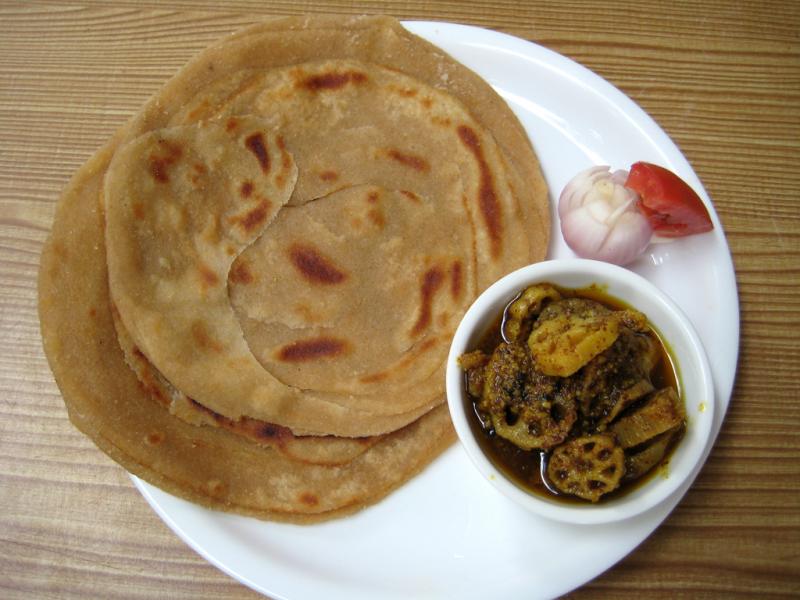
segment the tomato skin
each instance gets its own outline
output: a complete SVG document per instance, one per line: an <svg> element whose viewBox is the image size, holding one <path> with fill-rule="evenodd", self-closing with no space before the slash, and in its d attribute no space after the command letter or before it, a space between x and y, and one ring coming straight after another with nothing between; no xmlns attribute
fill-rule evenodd
<svg viewBox="0 0 800 600"><path fill-rule="evenodd" d="M674 173L660 166L645 162L637 162L632 165L625 186L637 192L640 197L640 208L650 222L656 235L663 237L680 237L709 231L714 228L708 211L702 201L693 189Z"/></svg>

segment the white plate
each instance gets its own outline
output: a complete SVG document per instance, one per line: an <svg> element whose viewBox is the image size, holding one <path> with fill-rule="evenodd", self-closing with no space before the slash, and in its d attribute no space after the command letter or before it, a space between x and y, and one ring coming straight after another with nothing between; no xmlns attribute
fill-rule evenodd
<svg viewBox="0 0 800 600"><path fill-rule="evenodd" d="M483 480L459 445L455 445L419 476L380 503L352 517L309 527L270 523L210 511L171 496L135 478L134 483L161 518L190 546L212 563L246 585L275 599L340 598L350 600L448 598L514 598L555 597L579 586L608 569L642 542L664 519L687 490L691 480L663 504L631 520L606 526L572 526L549 521L518 508ZM443 23L409 22L407 28L436 44L484 77L512 107L531 136L552 194L558 194L571 175L594 163L625 169L638 159L659 163L678 173L712 206L695 173L676 146L648 115L609 83L566 57L517 38L478 28ZM708 352L714 378L717 406L712 442L726 413L735 374L739 340L738 299L731 257L717 215L711 210L716 231L660 247L631 267L667 293L691 318ZM549 257L572 257L555 225Z"/></svg>

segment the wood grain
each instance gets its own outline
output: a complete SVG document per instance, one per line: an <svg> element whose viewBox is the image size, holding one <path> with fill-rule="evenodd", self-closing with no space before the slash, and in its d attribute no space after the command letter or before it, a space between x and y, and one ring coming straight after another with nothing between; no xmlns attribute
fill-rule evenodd
<svg viewBox="0 0 800 600"><path fill-rule="evenodd" d="M735 261L742 313L740 359L735 391L720 437L702 474L678 508L657 532L612 570L570 595L575 598L669 598L788 597L800 595L800 436L799 369L800 282L800 2L669 2L519 2L510 0L381 2L262 0L174 2L89 0L80 3L0 2L0 427L0 598L253 598L257 596L196 556L148 508L123 472L71 427L41 349L36 310L36 275L39 253L52 219L54 203L72 173L189 57L213 40L264 15L321 12L391 14L400 18L453 21L489 27L534 41L581 62L621 88L657 120L682 149L709 191L724 225Z"/></svg>

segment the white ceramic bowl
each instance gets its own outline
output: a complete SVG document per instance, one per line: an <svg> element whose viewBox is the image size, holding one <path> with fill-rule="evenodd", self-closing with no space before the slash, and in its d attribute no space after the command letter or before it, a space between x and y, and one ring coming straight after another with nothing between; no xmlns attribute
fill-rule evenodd
<svg viewBox="0 0 800 600"><path fill-rule="evenodd" d="M524 267L502 278L481 294L466 313L455 334L448 358L446 384L449 409L459 438L471 460L488 481L504 494L529 510L551 519L580 524L606 523L632 517L658 504L675 492L689 478L693 478L699 469L709 441L715 404L711 372L702 344L688 319L674 303L651 283L629 270L603 262L584 260L552 260ZM504 308L521 290L536 282L549 282L565 288L580 289L595 283L608 294L645 313L653 327L663 336L676 366L687 415L687 432L674 451L664 473L657 473L645 483L612 500L593 504L564 503L525 491L496 468L480 448L469 422L471 406L465 392L463 373L456 361L460 355L473 349Z"/></svg>

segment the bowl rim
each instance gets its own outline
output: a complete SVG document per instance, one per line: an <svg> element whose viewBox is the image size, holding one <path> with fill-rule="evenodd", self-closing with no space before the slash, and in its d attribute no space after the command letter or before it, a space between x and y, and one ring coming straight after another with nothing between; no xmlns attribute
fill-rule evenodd
<svg viewBox="0 0 800 600"><path fill-rule="evenodd" d="M452 339L446 370L446 388L449 411L458 437L470 460L486 480L506 496L532 512L554 520L577 524L601 524L632 518L664 502L685 483L693 480L702 466L710 439L716 403L710 366L700 338L685 313L665 294L649 281L630 270L608 263L585 259L553 259L525 266L501 278L480 294L465 313ZM550 282L566 288L582 288L594 283L608 290L608 294L645 313L652 325L664 338L676 369L687 415L687 431L670 458L667 477L655 473L650 480L618 498L598 504L566 504L527 492L512 481L490 461L478 445L468 419L462 372L456 359L471 347L508 302L526 286L538 282ZM636 304L649 304L646 311ZM686 399L691 393L691 407ZM584 282L571 284L564 281ZM664 333L665 325L670 335Z"/></svg>

